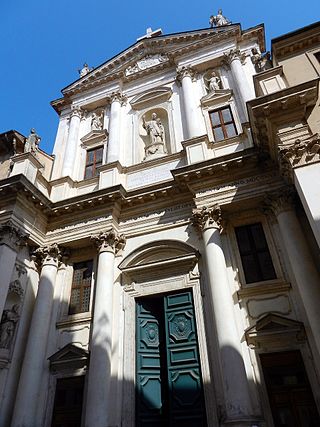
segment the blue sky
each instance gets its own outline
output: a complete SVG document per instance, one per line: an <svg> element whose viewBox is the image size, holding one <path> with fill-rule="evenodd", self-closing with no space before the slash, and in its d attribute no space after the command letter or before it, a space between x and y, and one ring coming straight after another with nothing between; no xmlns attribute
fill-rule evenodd
<svg viewBox="0 0 320 427"><path fill-rule="evenodd" d="M106 0L0 0L1 29L0 56L1 60L0 75L0 100L0 133L10 129L15 129L27 136L33 126L42 138L41 148L51 153L55 138L58 122L58 116L50 105L50 101L60 97L60 90L78 78L78 70L85 61L91 66L97 66L135 42L137 38L145 33L146 28L150 26L154 29L161 27L165 34L208 27L209 16L216 13L220 6L226 16L235 23L239 21L244 29L261 23L265 23L267 44L273 38L316 21L320 20L320 5L319 0L292 1L226 0L213 1L205 0L120 1Z"/></svg>

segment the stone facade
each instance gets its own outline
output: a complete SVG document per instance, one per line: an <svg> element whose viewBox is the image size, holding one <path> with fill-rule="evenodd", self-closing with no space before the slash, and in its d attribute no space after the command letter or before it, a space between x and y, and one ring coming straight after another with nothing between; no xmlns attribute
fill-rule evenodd
<svg viewBox="0 0 320 427"><path fill-rule="evenodd" d="M268 380L271 356L301 357L300 367L308 379L304 385L312 411L306 415L317 422L317 411L320 407L320 308L320 192L318 183L320 179L320 118L318 92L320 69L320 25L315 24L271 41L273 66L265 52L264 28L259 26L245 30L227 20L213 28L163 36L160 30L139 39L134 45L98 67L79 74L80 78L62 90L63 97L51 102L60 119L52 157L40 150L24 152L22 135L12 131L0 135L0 395L0 427L47 427L59 425L58 391L72 379L84 383L81 405L69 416L81 427L142 426L140 399L156 400L158 384L151 392L140 384L139 369L144 372L137 343L142 332L152 348L158 348L160 330L170 355L164 364L175 401L183 400L187 419L196 406L183 391L192 377L202 389L197 421L181 421L171 401L165 409L153 406L150 417L159 409L158 425L276 427L279 413ZM193 329L194 361L174 369L174 356L181 350L185 332ZM188 305L173 324L168 300L180 296L189 297ZM141 309L146 300L156 313L163 302L165 312L152 320L140 320L151 313ZM177 386L173 381L183 374L185 379ZM288 374L287 387L296 379ZM173 335L178 342L172 352ZM150 325L141 332L138 325Z"/></svg>

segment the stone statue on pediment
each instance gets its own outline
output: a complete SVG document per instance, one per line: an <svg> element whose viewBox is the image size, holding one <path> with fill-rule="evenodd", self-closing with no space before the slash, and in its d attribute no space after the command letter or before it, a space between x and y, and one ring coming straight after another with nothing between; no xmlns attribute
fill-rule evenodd
<svg viewBox="0 0 320 427"><path fill-rule="evenodd" d="M260 53L257 48L252 48L251 51L252 55L251 56L251 60L254 66L257 73L267 70L273 67L271 59L271 54L268 50L265 54Z"/></svg>
<svg viewBox="0 0 320 427"><path fill-rule="evenodd" d="M91 130L102 130L103 128L103 112L102 112L99 114L98 115L95 111L92 115L91 120Z"/></svg>
<svg viewBox="0 0 320 427"><path fill-rule="evenodd" d="M17 323L19 319L19 304L14 304L11 309L4 310L2 316L0 326L0 348L6 349L10 349Z"/></svg>
<svg viewBox="0 0 320 427"><path fill-rule="evenodd" d="M78 70L80 77L82 77L86 75L91 71L93 70L93 67L90 68L87 63L84 63L82 69L80 69Z"/></svg>
<svg viewBox="0 0 320 427"><path fill-rule="evenodd" d="M210 16L210 21L209 19L210 26L211 28L216 27L227 25L230 25L231 23L222 13L222 9L219 9L217 15L214 15Z"/></svg>
<svg viewBox="0 0 320 427"><path fill-rule="evenodd" d="M146 131L149 137L149 143L145 149L145 159L160 156L167 154L165 139L165 130L160 118L159 118L155 112L151 116L151 121L146 121L144 115L142 118L142 126Z"/></svg>
<svg viewBox="0 0 320 427"><path fill-rule="evenodd" d="M32 128L28 137L25 142L24 149L24 151L25 153L30 152L34 154L36 153L39 147L40 141L41 141L41 137L38 135L37 134L34 128Z"/></svg>

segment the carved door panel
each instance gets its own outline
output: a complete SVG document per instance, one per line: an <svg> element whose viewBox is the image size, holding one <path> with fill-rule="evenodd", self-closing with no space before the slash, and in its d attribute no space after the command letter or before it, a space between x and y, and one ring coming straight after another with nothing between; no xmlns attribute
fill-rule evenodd
<svg viewBox="0 0 320 427"><path fill-rule="evenodd" d="M191 291L152 298L145 298L137 301L137 366L136 425L140 427L158 426L191 427L200 427L206 425L206 421L196 327L192 295Z"/></svg>

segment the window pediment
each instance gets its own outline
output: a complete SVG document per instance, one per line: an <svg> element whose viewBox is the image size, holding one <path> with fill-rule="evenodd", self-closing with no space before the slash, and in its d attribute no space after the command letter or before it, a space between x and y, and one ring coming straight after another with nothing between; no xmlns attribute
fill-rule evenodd
<svg viewBox="0 0 320 427"><path fill-rule="evenodd" d="M86 147L91 146L98 144L102 142L107 139L108 134L107 130L93 130L81 138L81 140L82 144Z"/></svg>
<svg viewBox="0 0 320 427"><path fill-rule="evenodd" d="M71 371L87 367L89 355L89 351L81 348L71 343L65 346L61 349L48 358L50 365L50 370L54 372L64 371L69 370Z"/></svg>
<svg viewBox="0 0 320 427"><path fill-rule="evenodd" d="M130 101L130 105L131 105L133 109L138 110L145 108L148 106L158 105L159 104L169 100L170 99L172 95L172 90L169 88L163 87L141 94L140 94L135 97Z"/></svg>
<svg viewBox="0 0 320 427"><path fill-rule="evenodd" d="M202 106L206 108L209 108L228 103L233 95L233 91L230 89L216 89L216 90L202 97L200 101Z"/></svg>

